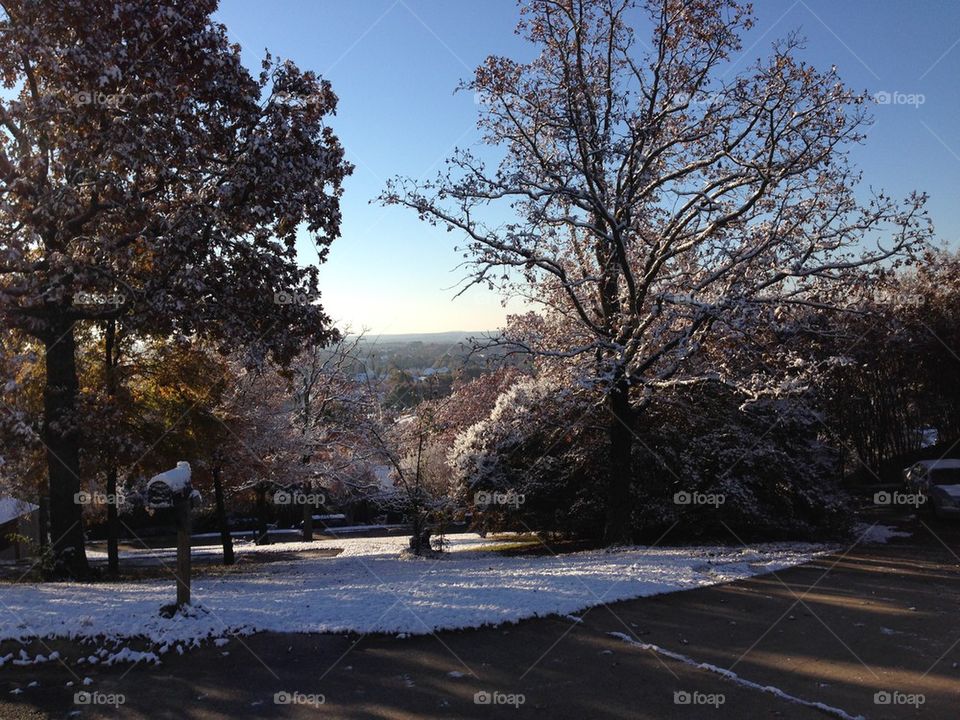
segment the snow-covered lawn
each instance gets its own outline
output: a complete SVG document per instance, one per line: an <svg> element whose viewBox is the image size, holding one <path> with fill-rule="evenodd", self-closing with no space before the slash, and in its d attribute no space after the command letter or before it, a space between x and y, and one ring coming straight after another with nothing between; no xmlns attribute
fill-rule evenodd
<svg viewBox="0 0 960 720"><path fill-rule="evenodd" d="M473 627L553 614L570 614L598 604L726 582L796 565L827 549L823 546L804 544L757 545L746 548L630 548L552 556L503 556L477 549L492 542L467 533L450 537L450 551L437 558L410 559L399 556L408 539L403 537L333 539L314 543L283 543L244 551L264 553L342 547L344 553L332 558L301 558L247 566L241 572L195 578L192 593L198 610L189 617L160 618L158 608L174 599L172 580L87 584L21 584L0 586L0 640L57 637L114 641L147 638L159 654L206 639L259 631L425 633L440 629ZM217 547L195 549L201 552L219 552Z"/></svg>

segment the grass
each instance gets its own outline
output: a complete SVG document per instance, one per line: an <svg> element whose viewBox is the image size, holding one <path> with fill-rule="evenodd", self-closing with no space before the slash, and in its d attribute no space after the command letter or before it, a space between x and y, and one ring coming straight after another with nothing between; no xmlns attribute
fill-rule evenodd
<svg viewBox="0 0 960 720"><path fill-rule="evenodd" d="M552 555L594 549L598 546L595 541L553 540L545 540L533 533L507 533L490 536L491 543L463 550L463 552L492 552L503 555Z"/></svg>

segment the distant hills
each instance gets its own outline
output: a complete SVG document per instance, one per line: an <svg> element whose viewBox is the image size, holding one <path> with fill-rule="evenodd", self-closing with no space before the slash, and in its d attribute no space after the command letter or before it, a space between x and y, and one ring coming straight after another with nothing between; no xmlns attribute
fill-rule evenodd
<svg viewBox="0 0 960 720"><path fill-rule="evenodd" d="M494 331L445 331L447 332L392 334L379 334L369 333L364 336L364 342L374 344L397 344L418 342L426 344L446 344L451 345L462 342L466 342L470 337L480 337L491 333Z"/></svg>

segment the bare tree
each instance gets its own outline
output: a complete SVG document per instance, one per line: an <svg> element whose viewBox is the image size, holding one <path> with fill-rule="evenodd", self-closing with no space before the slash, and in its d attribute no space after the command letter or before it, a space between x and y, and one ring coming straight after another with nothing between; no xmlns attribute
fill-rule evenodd
<svg viewBox="0 0 960 720"><path fill-rule="evenodd" d="M411 524L410 550L417 556L431 551L431 537L442 524L446 511L450 508L452 493L451 476L447 467L445 450L435 442L444 429L431 403L421 403L413 414L396 417L392 412L382 409L369 419L368 436L376 457L389 468L392 488L380 490L375 500L384 507L403 514Z"/></svg>
<svg viewBox="0 0 960 720"><path fill-rule="evenodd" d="M333 442L355 412L360 393L357 380L349 374L359 364L358 351L363 335L350 335L345 332L339 341L327 349L313 344L307 348L292 364L288 373L293 401L293 424L299 431L302 444L302 462L307 470L302 486L303 497L314 498L314 477L331 469L323 463L334 456L325 452L318 458L317 453ZM303 502L302 540L310 542L313 538L313 514L317 507L315 503Z"/></svg>
<svg viewBox="0 0 960 720"><path fill-rule="evenodd" d="M423 219L467 236L468 285L488 284L518 295L540 310L534 321L514 325L500 340L525 352L561 359L576 367L580 381L598 389L609 412L609 474L605 536L612 542L627 541L634 470L630 464L635 427L652 398L667 385L714 379L738 382L723 366L691 363L721 327L728 343L745 318L768 312L772 323L791 304L830 309L844 305L840 288L856 268L883 262L894 264L929 236L922 194L900 201L858 190L859 176L848 162L846 148L860 140L866 122L865 98L842 85L834 68L820 72L798 59L799 39L793 36L775 44L766 59L740 71L735 65L741 33L752 24L751 10L733 0L536 0L523 5L519 30L541 53L527 64L491 55L465 86L482 100L479 124L485 143L497 148L502 159L495 169L468 151L457 151L435 181L394 180L381 200L413 208ZM646 43L630 25L637 14L646 15L654 29Z"/></svg>

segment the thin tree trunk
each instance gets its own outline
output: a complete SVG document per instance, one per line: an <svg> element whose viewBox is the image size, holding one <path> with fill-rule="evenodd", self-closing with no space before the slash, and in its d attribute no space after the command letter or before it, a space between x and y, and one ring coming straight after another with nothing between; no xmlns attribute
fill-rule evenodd
<svg viewBox="0 0 960 720"><path fill-rule="evenodd" d="M108 571L115 576L119 571L118 537L119 533L119 526L117 501L117 465L116 454L113 444L113 436L108 437L106 486L107 503L107 533ZM112 410L116 400L115 349L116 328L114 319L106 322L105 345L105 382L108 400Z"/></svg>
<svg viewBox="0 0 960 720"><path fill-rule="evenodd" d="M413 514L412 529L412 535L410 541L410 549L416 555L420 556L426 551L430 551L430 532L429 523L418 511Z"/></svg>
<svg viewBox="0 0 960 720"><path fill-rule="evenodd" d="M301 538L304 542L313 542L313 511L317 508L314 504L306 501L303 505L303 528L300 534ZM309 485L305 487L309 490L313 490Z"/></svg>
<svg viewBox="0 0 960 720"><path fill-rule="evenodd" d="M305 492L305 496L303 506L302 529L302 540L306 542L313 542L313 514L317 506L306 500L312 500L312 483L308 481L304 484Z"/></svg>
<svg viewBox="0 0 960 720"><path fill-rule="evenodd" d="M411 548L416 556L422 555L425 549L429 550L429 529L428 520L421 511L421 504L425 498L422 489L422 471L421 466L425 437L422 424L419 432L415 481L415 492L413 506L413 537L411 543Z"/></svg>
<svg viewBox="0 0 960 720"><path fill-rule="evenodd" d="M119 533L119 523L117 501L117 467L111 457L111 463L108 469L106 478L107 510L107 536L108 568L109 574L116 575L119 571L118 537Z"/></svg>
<svg viewBox="0 0 960 720"><path fill-rule="evenodd" d="M45 490L41 490L38 502L38 530L39 536L38 540L39 548L39 552L41 556L47 552L49 544L49 503L47 494Z"/></svg>
<svg viewBox="0 0 960 720"><path fill-rule="evenodd" d="M217 522L220 532L223 551L223 563L226 565L232 565L235 561L231 535L226 513L224 494L221 475L221 465L215 465L212 470L215 497Z"/></svg>
<svg viewBox="0 0 960 720"><path fill-rule="evenodd" d="M608 409L610 414L608 428L610 448L609 472L607 493L606 523L604 531L604 539L607 544L623 544L631 542L631 530L630 525L632 506L632 456L634 419L629 400L629 389L624 378L617 381L607 400Z"/></svg>
<svg viewBox="0 0 960 720"><path fill-rule="evenodd" d="M264 545L269 544L269 539L267 519L266 486L262 484L256 488L256 499L258 523L258 528L256 542L257 545Z"/></svg>
<svg viewBox="0 0 960 720"><path fill-rule="evenodd" d="M75 411L79 385L76 366L76 348L73 324L68 322L55 322L49 334L45 337L46 381L44 393L44 436L47 452L52 548L57 564L57 572L77 578L86 578L89 574L89 567L85 553L81 506L74 499L80 488L79 440L76 425L78 421Z"/></svg>

